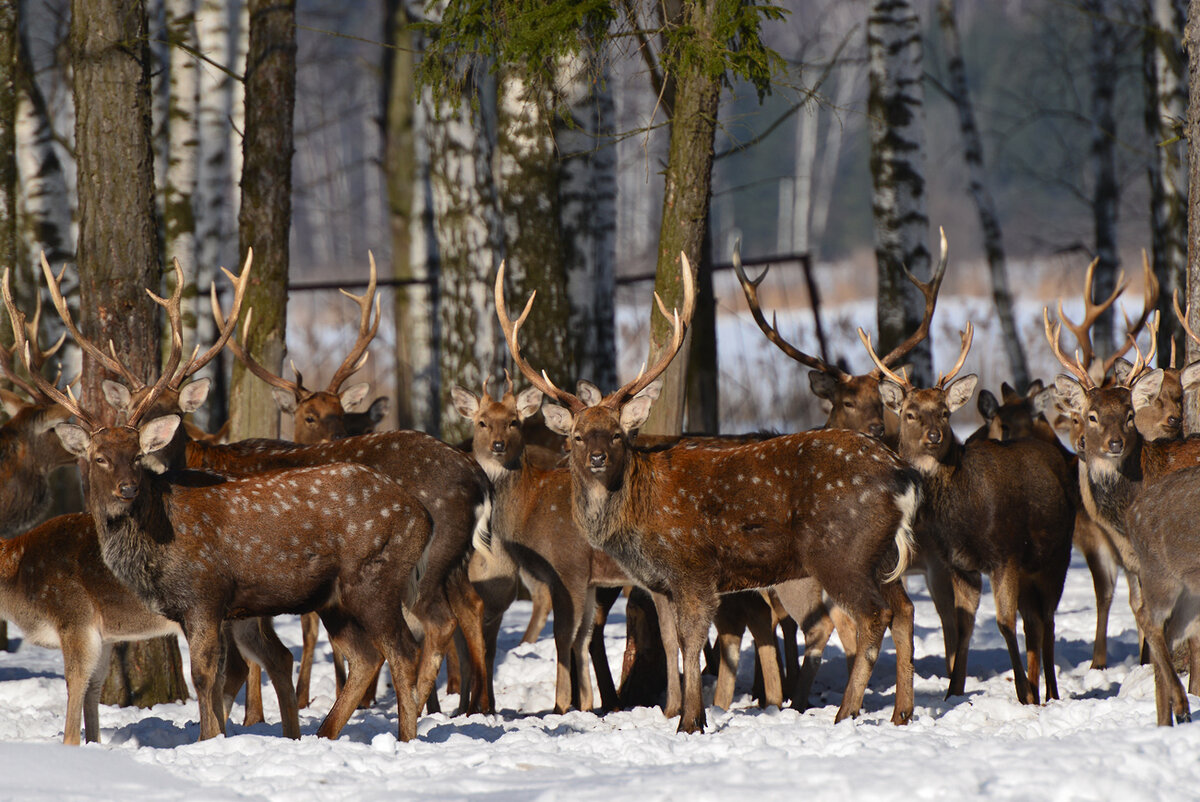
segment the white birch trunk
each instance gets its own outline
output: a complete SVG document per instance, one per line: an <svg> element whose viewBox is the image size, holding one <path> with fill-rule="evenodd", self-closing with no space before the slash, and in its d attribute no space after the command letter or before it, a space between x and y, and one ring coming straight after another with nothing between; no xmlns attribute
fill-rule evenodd
<svg viewBox="0 0 1200 802"><path fill-rule="evenodd" d="M244 151L243 146L243 138L245 127L245 86L243 81L233 81L231 86L230 109L230 139L229 150L231 175L237 177L242 176ZM231 68L237 75L244 76L246 70L250 28L248 0L229 0L237 5L236 20L233 35L233 55ZM234 210L240 208L241 199L239 179L232 182L231 204Z"/></svg>
<svg viewBox="0 0 1200 802"><path fill-rule="evenodd" d="M914 7L906 0L872 0L867 30L870 84L868 104L871 138L871 166L874 188L873 200L879 292L877 315L880 353L886 353L918 327L924 307L919 292L904 277L900 266L907 266L918 278L926 279L930 272L924 167L925 149L921 23ZM909 354L915 384L926 387L933 379L928 339Z"/></svg>

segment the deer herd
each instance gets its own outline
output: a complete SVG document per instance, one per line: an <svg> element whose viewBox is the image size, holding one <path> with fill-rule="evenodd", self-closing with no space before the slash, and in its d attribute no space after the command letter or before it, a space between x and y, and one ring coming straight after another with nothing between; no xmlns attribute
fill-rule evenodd
<svg viewBox="0 0 1200 802"><path fill-rule="evenodd" d="M97 345L78 330L50 264L41 263L48 291L67 333L49 349L38 343L40 301L30 320L14 302L6 270L2 292L16 342L0 352L0 369L16 391L0 390L9 419L0 430L0 615L18 625L30 643L62 649L67 686L66 743L99 739L98 700L113 643L182 632L187 641L203 739L224 733L232 699L247 680L247 721L262 719L257 669L265 670L277 695L284 736L300 737L298 709L307 705L318 618L333 645L338 694L316 734L333 738L374 691L380 666L390 666L401 740L415 739L420 708L438 709L436 681L444 659L460 686L459 712L494 711L492 672L500 619L523 580L536 599L532 636L551 609L557 661L555 711L594 707L593 668L603 708L618 704L606 656L591 636L616 588L639 586L652 597L667 660L665 713L686 733L705 729L700 662L716 621L719 674L713 703L729 706L743 627L755 637L764 703L805 708L826 643L836 629L850 664L836 721L856 716L887 632L895 650L894 724L914 716L913 609L905 575L921 571L943 627L948 697L965 693L969 646L986 573L1021 704L1060 698L1055 673L1055 618L1074 543L1092 571L1098 609L1093 667L1107 664L1106 629L1117 570L1126 570L1133 610L1155 678L1158 724L1189 720L1188 699L1176 672L1173 648L1185 640L1191 693L1200 692L1200 526L1180 510L1200 502L1200 441L1182 435L1182 391L1200 384L1200 364L1155 369L1157 285L1147 266L1145 308L1118 351L1102 360L1091 344L1091 328L1125 287L1098 303L1085 287L1083 322L1045 312L1045 335L1064 371L1051 385L977 393L984 427L960 441L950 420L976 393L978 376L964 374L974 332L967 323L955 365L929 387L915 387L901 363L929 332L948 258L944 234L939 262L928 283L909 276L926 299L922 324L908 339L880 358L865 331L858 332L875 369L857 377L788 343L762 312L756 287L735 254L735 268L754 319L768 339L808 369L811 388L831 409L823 429L783 435L657 437L641 434L665 372L685 340L696 301L691 267L681 254L682 307L656 306L672 325L672 338L652 366L609 395L585 381L566 391L524 356L520 336L535 299L513 320L505 302L503 264L494 279L496 311L514 367L530 385L518 393L510 376L499 395L455 387L452 406L473 425L473 437L459 447L415 431L374 432L388 401L365 404L369 386L345 383L362 366L381 319L372 258L369 289L359 297L358 339L324 391L275 375L240 347L254 316L242 307L253 255L232 282L232 308L210 299L220 335L210 349L184 357L180 267L171 297L149 296L166 311L171 345L158 379L148 384L122 361L116 344ZM210 382L192 377L226 348L274 390L280 409L294 416L296 442L262 439L220 444L183 420L206 401ZM46 365L69 335L104 373L103 404L82 402ZM86 511L37 523L48 507L50 470L73 462L80 467ZM273 615L302 614L304 640L299 681L293 683L293 657L272 629ZM1061 338L1066 326L1079 342L1071 357ZM784 660L777 651L777 626L784 627ZM1024 660L1017 637L1018 613L1024 632Z"/></svg>

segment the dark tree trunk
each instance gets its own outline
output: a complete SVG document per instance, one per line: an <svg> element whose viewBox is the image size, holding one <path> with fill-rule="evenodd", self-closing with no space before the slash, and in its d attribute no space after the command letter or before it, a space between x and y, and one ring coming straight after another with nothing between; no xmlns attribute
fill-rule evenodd
<svg viewBox="0 0 1200 802"><path fill-rule="evenodd" d="M1200 331L1200 148L1195 145L1200 142L1200 26L1200 0L1190 0L1188 8L1188 21L1184 29L1184 45L1187 56L1188 102L1185 134L1188 142L1187 257L1187 300L1191 308L1190 324L1195 331ZM1192 432L1200 430L1200 404L1195 390L1188 392L1185 407L1185 430ZM1187 361L1200 360L1200 345L1189 341L1187 349Z"/></svg>
<svg viewBox="0 0 1200 802"><path fill-rule="evenodd" d="M78 167L79 234L77 256L80 279L80 323L83 335L98 343L115 342L122 362L146 381L154 380L159 366L157 307L146 299L145 288L160 288L161 262L156 227L146 16L141 0L73 0L71 38L76 118L76 155ZM108 703L151 705L187 697L177 644L170 638L125 646L116 654L102 700ZM105 376L90 358L84 358L81 403L98 414L111 414L99 387Z"/></svg>
<svg viewBox="0 0 1200 802"><path fill-rule="evenodd" d="M17 216L18 197L17 192L16 125L18 95L17 91L18 53L18 0L0 0L0 267L16 267L18 259ZM4 329L3 344L7 345L12 341L7 316L1 325Z"/></svg>
<svg viewBox="0 0 1200 802"><path fill-rule="evenodd" d="M1117 78L1117 39L1114 18L1115 10L1113 0L1087 0L1084 6L1092 21L1092 30L1090 72L1092 81L1091 98L1091 155L1093 184L1092 205L1094 232L1094 257L1100 259L1094 273L1092 292L1094 298L1106 298L1115 290L1119 263L1117 248L1117 221L1119 190L1116 173L1116 121L1114 103ZM1098 319L1093 331L1093 347L1097 357L1104 360L1112 351L1114 340L1114 311L1110 308Z"/></svg>
<svg viewBox="0 0 1200 802"><path fill-rule="evenodd" d="M243 306L254 310L252 328L244 344L259 362L279 375L285 347L291 201L296 52L294 0L249 0L249 47L245 77L245 125L239 225L239 252L243 261L249 247L254 251L253 276ZM239 362L234 367L230 402L231 436L235 438L279 435L279 416L270 386L250 375Z"/></svg>

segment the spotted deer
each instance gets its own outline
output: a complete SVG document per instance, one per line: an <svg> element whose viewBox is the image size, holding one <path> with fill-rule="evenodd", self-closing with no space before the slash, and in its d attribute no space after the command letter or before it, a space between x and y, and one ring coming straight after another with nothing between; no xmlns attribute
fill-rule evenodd
<svg viewBox="0 0 1200 802"><path fill-rule="evenodd" d="M813 576L854 619L861 643L836 720L858 714L883 635L890 623L897 652L897 688L893 722L904 723L912 716L912 607L899 581L912 551L911 526L920 495L917 476L876 440L857 433L834 430L789 435L743 446L715 449L690 444L646 452L632 447L629 435L644 423L652 400L637 394L664 371L682 345L696 299L690 264L683 255L684 313L669 315L659 298L658 309L673 321L673 339L655 365L593 406L559 388L528 364L519 348L519 330L532 309L533 296L515 322L508 317L503 296L503 267L499 271L494 289L499 319L513 361L532 384L563 405L543 408L548 425L569 438L572 514L591 545L608 553L632 578L670 599L683 656L683 707L678 728L682 733L703 730L706 718L701 695L699 658L720 594L778 585Z"/></svg>
<svg viewBox="0 0 1200 802"><path fill-rule="evenodd" d="M148 293L171 316L172 348L160 376L121 424L109 426L37 374L32 375L39 388L78 418L79 424L60 423L55 429L65 448L80 459L89 508L105 565L153 611L179 624L188 640L193 681L199 702L201 739L224 732L224 702L217 686L222 621L319 610L328 630L350 662L348 682L316 734L335 738L351 715L374 668L386 658L397 688L399 738L406 740L416 737L417 710L413 693L416 646L400 612L410 573L432 537L431 519L422 504L387 477L360 464L331 464L231 479L205 472L170 469L164 454L180 427L178 414L143 419L174 378L183 356L177 291L170 301ZM23 315L13 304L6 273L2 292L21 351L28 355ZM286 721L297 715L289 668L286 687L277 686ZM235 280L237 309L250 273ZM218 351L233 331L230 324L212 348ZM64 320L73 336L78 336L73 323ZM90 353L101 349L80 341Z"/></svg>
<svg viewBox="0 0 1200 802"><path fill-rule="evenodd" d="M879 388L884 402L900 419L898 452L924 479L924 500L916 524L924 542L933 542L953 572L959 639L947 697L964 693L968 650L980 588L979 573L989 574L997 610L997 624L1009 650L1018 700L1029 705L1039 703L1039 676L1045 667L1046 699L1059 698L1054 670L1054 616L1062 591L1069 562L1074 513L1069 470L1054 445L1033 439L1000 443L985 439L963 446L950 427L950 415L969 401L978 379L973 373L955 379L969 353L974 328L968 322L957 363L930 388L918 389L905 377L882 365L862 328L858 334L884 377ZM1028 664L1024 669L1014 631L1018 610L1024 623Z"/></svg>

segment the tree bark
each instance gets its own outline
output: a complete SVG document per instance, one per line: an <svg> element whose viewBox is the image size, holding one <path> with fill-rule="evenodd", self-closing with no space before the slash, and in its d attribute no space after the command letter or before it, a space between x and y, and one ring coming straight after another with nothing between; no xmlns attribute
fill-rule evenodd
<svg viewBox="0 0 1200 802"><path fill-rule="evenodd" d="M1174 313L1172 299L1175 293L1185 294L1187 257L1187 145L1180 126L1187 114L1187 68L1182 46L1182 35L1186 19L1186 0L1150 0L1146 6L1144 53L1147 133L1155 147L1148 169L1150 189L1151 261L1160 285L1158 352L1159 366L1168 367L1174 350L1181 361L1186 348L1186 336Z"/></svg>
<svg viewBox="0 0 1200 802"><path fill-rule="evenodd" d="M1200 142L1200 26L1200 0L1189 0L1187 22L1184 28L1184 44L1187 57L1188 99L1185 133L1188 141L1187 262L1187 300L1191 310L1189 322L1194 331L1200 331L1200 148L1195 145ZM1185 430L1192 432L1200 430L1200 393L1192 390L1185 394ZM1200 359L1200 344L1188 340L1187 357L1188 362Z"/></svg>
<svg viewBox="0 0 1200 802"><path fill-rule="evenodd" d="M1094 273L1092 292L1094 298L1107 298L1115 288L1119 264L1117 245L1117 221L1119 190L1116 173L1116 158L1117 126L1114 105L1117 78L1117 39L1114 19L1115 11L1113 0L1088 0L1083 4L1091 19L1092 30L1089 69L1091 77L1091 136L1090 157L1093 182L1092 207L1094 234L1094 255L1099 261ZM1093 329L1093 349L1098 359L1105 359L1113 351L1115 311L1110 307L1097 321Z"/></svg>
<svg viewBox="0 0 1200 802"><path fill-rule="evenodd" d="M251 247L254 252L253 276L243 304L254 311L252 328L243 344L258 362L276 374L280 373L285 348L287 287L291 214L291 166L294 147L293 128L296 55L295 0L249 0L249 49L246 63L244 152L239 219L239 253L244 256ZM251 436L278 437L280 417L269 385L252 376L240 363L234 364L230 402L231 436L238 439Z"/></svg>
<svg viewBox="0 0 1200 802"><path fill-rule="evenodd" d="M124 364L147 381L153 381L158 368L157 307L146 298L144 288L159 288L161 264L156 228L146 11L140 0L73 0L70 38L74 75L79 209L78 261L80 280L80 326L84 335L99 343L114 341ZM102 701L143 706L187 698L176 639L172 638L127 645L113 665ZM99 387L104 375L90 358L84 358L82 384L82 405L98 415L112 415Z"/></svg>
<svg viewBox="0 0 1200 802"><path fill-rule="evenodd" d="M903 275L902 266L906 266L917 278L927 279L930 271L924 166L925 141L924 132L923 49L920 20L909 0L872 0L867 29L869 72L868 118L870 122L874 222L878 281L878 353L890 351L920 325L924 304L919 292ZM914 383L927 387L933 380L930 342L928 338L908 355Z"/></svg>
<svg viewBox="0 0 1200 802"><path fill-rule="evenodd" d="M0 266L15 267L18 263L17 215L18 204L17 183L16 136L18 97L17 83L18 63L18 0L0 0ZM12 342L10 322L5 315L2 340L5 346Z"/></svg>
<svg viewBox="0 0 1200 802"><path fill-rule="evenodd" d="M1030 380L1025 354L1014 318L1012 296L1009 285L1001 228L993 197L987 183L983 157L983 145L975 119L956 18L955 0L939 0L938 10L947 60L951 96L957 110L963 139L964 157L968 170L970 192L975 203L984 239L984 249L987 257L994 301L1009 362L1012 379L1019 392L1024 393Z"/></svg>
<svg viewBox="0 0 1200 802"><path fill-rule="evenodd" d="M671 131L657 259L655 289L668 309L680 308L682 300L680 253L685 253L691 263L694 278L703 257L703 241L706 236L720 86L718 79L693 62L681 65L676 69L671 106ZM663 389L644 428L648 434L679 434L682 430L687 368L692 336L690 331L681 350L663 376ZM708 3L691 2L682 9L682 23L692 30L699 44L714 38L714 14L733 0L714 0ZM651 364L670 341L671 323L663 318L651 302Z"/></svg>

